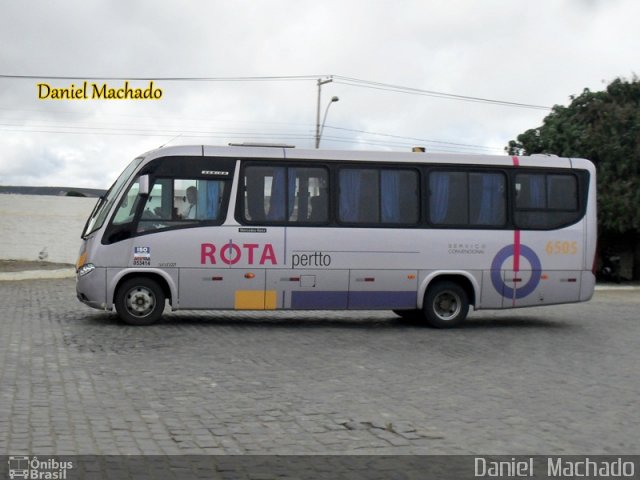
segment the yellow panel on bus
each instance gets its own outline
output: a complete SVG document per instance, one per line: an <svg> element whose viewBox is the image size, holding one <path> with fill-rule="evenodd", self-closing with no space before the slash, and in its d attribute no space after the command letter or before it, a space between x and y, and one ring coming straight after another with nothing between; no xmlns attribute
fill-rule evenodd
<svg viewBox="0 0 640 480"><path fill-rule="evenodd" d="M235 293L235 303L234 308L240 310L274 310L277 306L277 298L276 291L237 290Z"/></svg>

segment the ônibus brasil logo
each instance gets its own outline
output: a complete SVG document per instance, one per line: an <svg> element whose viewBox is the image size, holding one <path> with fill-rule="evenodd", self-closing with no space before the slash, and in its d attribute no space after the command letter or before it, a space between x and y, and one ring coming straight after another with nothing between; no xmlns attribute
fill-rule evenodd
<svg viewBox="0 0 640 480"><path fill-rule="evenodd" d="M67 471L73 469L73 462L69 461L60 461L49 458L45 460L41 460L37 457L21 456L9 456L8 465L9 463L9 478L14 479L19 478L37 480L67 480Z"/></svg>

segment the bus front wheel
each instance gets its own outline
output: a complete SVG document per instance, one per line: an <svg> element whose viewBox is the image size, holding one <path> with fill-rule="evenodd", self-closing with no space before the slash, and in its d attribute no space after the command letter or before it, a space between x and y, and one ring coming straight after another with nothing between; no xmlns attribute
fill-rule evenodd
<svg viewBox="0 0 640 480"><path fill-rule="evenodd" d="M429 326L437 328L451 328L459 325L465 320L468 313L469 305L468 295L464 289L457 283L450 281L439 281L430 286L427 290L423 307L423 313L426 321Z"/></svg>
<svg viewBox="0 0 640 480"><path fill-rule="evenodd" d="M127 324L139 326L150 325L158 321L164 311L165 303L165 295L162 289L158 283L150 278L141 277L127 279L118 289L115 299L115 308L120 318Z"/></svg>

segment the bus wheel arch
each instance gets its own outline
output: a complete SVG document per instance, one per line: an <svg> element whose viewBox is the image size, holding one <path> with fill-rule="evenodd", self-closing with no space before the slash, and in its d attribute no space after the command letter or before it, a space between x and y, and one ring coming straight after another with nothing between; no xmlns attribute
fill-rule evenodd
<svg viewBox="0 0 640 480"><path fill-rule="evenodd" d="M451 328L460 325L467 317L469 306L475 305L476 300L475 289L471 280L463 274L443 274L435 276L429 281L424 290L422 306L422 313L427 325L436 328Z"/></svg>
<svg viewBox="0 0 640 480"><path fill-rule="evenodd" d="M120 279L114 292L114 306L120 318L126 323L132 325L150 325L158 321L164 311L166 299L172 300L171 291L167 282L160 274L133 272L124 276Z"/></svg>

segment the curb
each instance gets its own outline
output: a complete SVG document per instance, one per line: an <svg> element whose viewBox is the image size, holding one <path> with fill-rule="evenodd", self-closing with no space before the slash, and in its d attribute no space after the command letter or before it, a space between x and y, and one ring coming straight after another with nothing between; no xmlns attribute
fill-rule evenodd
<svg viewBox="0 0 640 480"><path fill-rule="evenodd" d="M52 279L73 278L76 274L74 269L59 269L55 270L30 270L15 272L0 272L0 281L16 281L25 280L48 279Z"/></svg>
<svg viewBox="0 0 640 480"><path fill-rule="evenodd" d="M640 290L640 286L624 285L596 285L595 288L596 291L612 291L616 290L621 291L638 291Z"/></svg>

